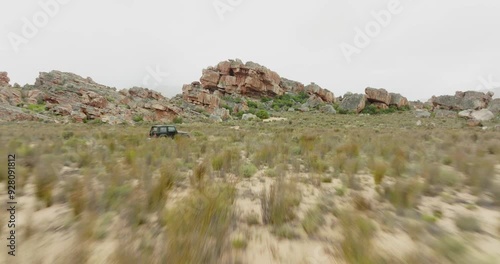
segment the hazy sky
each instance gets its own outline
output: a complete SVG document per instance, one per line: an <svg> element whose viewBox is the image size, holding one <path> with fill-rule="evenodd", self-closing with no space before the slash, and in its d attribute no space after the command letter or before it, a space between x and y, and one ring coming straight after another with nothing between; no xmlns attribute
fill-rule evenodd
<svg viewBox="0 0 500 264"><path fill-rule="evenodd" d="M314 82L332 91L338 96L348 91L363 92L366 86L383 87L390 91L399 92L411 99L424 99L433 95L450 94L457 90L474 90L500 86L500 1L495 0L244 0L25 0L21 1L2 1L0 12L0 71L8 71L12 83L33 83L39 71L61 70L92 77L96 82L119 88L142 86L158 90L168 97L181 92L182 85L199 79L203 68L231 58L257 62L275 71L284 77L306 83Z"/></svg>

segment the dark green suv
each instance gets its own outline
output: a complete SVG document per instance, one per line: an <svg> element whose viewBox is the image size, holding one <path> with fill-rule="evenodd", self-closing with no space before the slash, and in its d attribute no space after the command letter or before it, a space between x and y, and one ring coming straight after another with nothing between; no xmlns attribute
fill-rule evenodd
<svg viewBox="0 0 500 264"><path fill-rule="evenodd" d="M149 137L168 137L173 138L177 135L190 136L185 132L183 132L177 131L176 127L172 125L155 125L153 126L152 126L149 133Z"/></svg>

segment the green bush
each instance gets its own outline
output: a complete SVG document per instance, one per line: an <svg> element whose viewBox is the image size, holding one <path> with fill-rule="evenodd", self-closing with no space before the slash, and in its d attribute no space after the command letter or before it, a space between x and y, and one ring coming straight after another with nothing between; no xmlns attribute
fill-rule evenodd
<svg viewBox="0 0 500 264"><path fill-rule="evenodd" d="M29 106L28 104L28 109L37 113L45 112L46 108L45 104L30 104Z"/></svg>
<svg viewBox="0 0 500 264"><path fill-rule="evenodd" d="M252 101L248 100L250 101L247 101L247 106L250 108L259 108L259 106L257 102Z"/></svg>
<svg viewBox="0 0 500 264"><path fill-rule="evenodd" d="M176 117L173 119L173 123L176 124L182 124L183 122L183 121L182 117L178 117L180 116Z"/></svg>
<svg viewBox="0 0 500 264"><path fill-rule="evenodd" d="M257 170L256 166L250 163L249 164L245 164L241 166L240 170L240 174L244 176L242 177L248 178L252 177L257 171Z"/></svg>
<svg viewBox="0 0 500 264"><path fill-rule="evenodd" d="M133 121L137 123L142 122L143 120L143 116L141 115L136 115L133 117Z"/></svg>
<svg viewBox="0 0 500 264"><path fill-rule="evenodd" d="M255 115L261 119L268 119L270 117L268 112L262 109L258 111L257 111Z"/></svg>
<svg viewBox="0 0 500 264"><path fill-rule="evenodd" d="M366 114L374 115L379 113L379 110L375 105L371 104L367 106L361 111L361 113Z"/></svg>

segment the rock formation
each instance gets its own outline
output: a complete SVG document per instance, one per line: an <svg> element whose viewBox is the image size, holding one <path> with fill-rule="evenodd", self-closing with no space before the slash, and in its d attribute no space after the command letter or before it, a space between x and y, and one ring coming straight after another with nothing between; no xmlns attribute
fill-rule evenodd
<svg viewBox="0 0 500 264"><path fill-rule="evenodd" d="M432 97L431 101L434 107L438 109L453 110L458 110L458 111L470 109L477 110L486 108L492 99L493 95L491 92L485 93L474 91L470 91L464 92L458 91L453 97L452 95L434 96Z"/></svg>
<svg viewBox="0 0 500 264"><path fill-rule="evenodd" d="M362 94L346 94L343 98L340 104L339 108L344 111L359 113L365 108L366 102L366 95Z"/></svg>
<svg viewBox="0 0 500 264"><path fill-rule="evenodd" d="M366 97L369 103L375 105L379 109L387 109L391 106L396 106L399 110L410 105L406 97L396 93L390 93L386 90L382 88L379 89L375 88L367 87L365 90Z"/></svg>
<svg viewBox="0 0 500 264"><path fill-rule="evenodd" d="M8 76L7 72L0 72L0 87L5 87L10 86L10 78Z"/></svg>
<svg viewBox="0 0 500 264"><path fill-rule="evenodd" d="M34 105L43 105L47 113L67 121L82 122L93 120L99 120L110 124L131 123L137 120L164 122L170 121L183 110L171 104L168 100L159 93L148 89L136 87L118 92L113 88L96 83L91 78L83 78L75 74L56 71L52 71L48 73L42 72L36 80L35 84L31 86L27 85L22 89L7 87L0 88L0 103L11 106Z"/></svg>
<svg viewBox="0 0 500 264"><path fill-rule="evenodd" d="M335 97L333 93L328 90L321 88L319 85L312 83L306 86L298 82L282 78L275 72L265 67L253 62L244 63L239 59L220 62L214 67L209 67L203 70L200 80L183 86L183 99L187 102L205 107L210 113L221 107L222 96L233 95L255 99L266 98L272 98L289 93L295 93L305 92L314 98L314 103L335 103Z"/></svg>

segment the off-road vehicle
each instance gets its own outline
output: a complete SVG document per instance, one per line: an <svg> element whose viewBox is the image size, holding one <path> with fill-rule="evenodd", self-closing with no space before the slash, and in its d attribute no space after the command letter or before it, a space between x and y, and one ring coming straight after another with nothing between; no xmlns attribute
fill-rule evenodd
<svg viewBox="0 0 500 264"><path fill-rule="evenodd" d="M177 130L175 126L171 125L155 125L153 126L152 126L149 132L149 137L169 137L173 139L176 135L180 135L189 137L189 134L186 132L182 132Z"/></svg>

